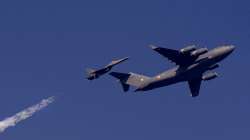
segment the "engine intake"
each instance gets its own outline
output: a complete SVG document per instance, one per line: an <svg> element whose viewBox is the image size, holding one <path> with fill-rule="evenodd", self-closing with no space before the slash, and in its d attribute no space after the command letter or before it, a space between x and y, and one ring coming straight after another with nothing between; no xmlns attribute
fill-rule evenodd
<svg viewBox="0 0 250 140"><path fill-rule="evenodd" d="M208 49L206 48L201 48L197 50L196 50L191 53L191 56L193 56L197 57L203 54L208 52Z"/></svg>
<svg viewBox="0 0 250 140"><path fill-rule="evenodd" d="M210 73L206 73L206 74L202 76L202 80L206 81L211 80L218 77L218 74L215 72L208 72Z"/></svg>
<svg viewBox="0 0 250 140"><path fill-rule="evenodd" d="M181 53L186 54L191 53L191 52L196 50L196 46L194 45L190 45L192 46L188 46L180 50Z"/></svg>

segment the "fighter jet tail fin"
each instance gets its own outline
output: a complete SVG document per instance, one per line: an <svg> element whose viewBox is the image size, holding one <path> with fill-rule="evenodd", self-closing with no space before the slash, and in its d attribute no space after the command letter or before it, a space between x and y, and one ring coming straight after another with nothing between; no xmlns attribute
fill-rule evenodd
<svg viewBox="0 0 250 140"><path fill-rule="evenodd" d="M119 79L119 80L121 83L124 91L128 91L129 90L129 86L133 86L138 88L139 87L148 80L151 78L146 76L133 73L123 73L115 72L111 72L110 75L118 79Z"/></svg>

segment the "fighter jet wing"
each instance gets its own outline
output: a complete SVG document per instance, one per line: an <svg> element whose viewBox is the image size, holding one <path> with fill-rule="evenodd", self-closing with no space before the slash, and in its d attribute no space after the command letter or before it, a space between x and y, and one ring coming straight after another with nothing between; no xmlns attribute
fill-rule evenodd
<svg viewBox="0 0 250 140"><path fill-rule="evenodd" d="M199 95L200 88L202 79L200 78L196 78L198 79L195 79L188 81L189 86L191 93L192 97L195 97Z"/></svg>
<svg viewBox="0 0 250 140"><path fill-rule="evenodd" d="M170 49L166 48L158 47L151 45L150 47L155 51L162 55L163 56L167 58L171 61L175 63L176 65L180 65L181 66L189 64L189 63L191 60L191 59L190 55L186 55L181 53L177 50Z"/></svg>
<svg viewBox="0 0 250 140"><path fill-rule="evenodd" d="M99 77L110 71L112 68L113 67L118 64L122 63L122 62L127 60L129 58L127 57L124 58L116 60L114 60L104 67L100 69L95 70L93 69L87 69L86 72L86 76L87 74L86 78L89 80L97 79ZM127 87L124 88L127 90Z"/></svg>
<svg viewBox="0 0 250 140"><path fill-rule="evenodd" d="M106 69L108 67L112 67L127 60L130 58L128 57L123 58L118 60L114 60L110 62L106 67L105 65Z"/></svg>

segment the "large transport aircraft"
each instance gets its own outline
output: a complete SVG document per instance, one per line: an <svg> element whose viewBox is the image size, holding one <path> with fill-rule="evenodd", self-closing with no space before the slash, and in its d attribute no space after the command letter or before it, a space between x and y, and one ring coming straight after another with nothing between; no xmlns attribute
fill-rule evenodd
<svg viewBox="0 0 250 140"><path fill-rule="evenodd" d="M214 69L220 67L218 63L224 59L230 54L234 51L235 47L231 45L223 46L210 50L210 51L206 48L199 48L198 50L196 46L189 46L179 50L176 50L154 46L150 46L153 50L176 64L177 66L171 69L157 75L153 77L150 77L138 74L133 73L129 73L111 72L110 75L111 75L119 80L125 92L128 91L130 86L134 86L136 88L135 92L142 91L146 91L166 86L181 82L187 82L189 86L191 92L191 96L194 97L198 96L200 90L201 82L211 80L217 77L219 75L215 72L213 72Z"/></svg>

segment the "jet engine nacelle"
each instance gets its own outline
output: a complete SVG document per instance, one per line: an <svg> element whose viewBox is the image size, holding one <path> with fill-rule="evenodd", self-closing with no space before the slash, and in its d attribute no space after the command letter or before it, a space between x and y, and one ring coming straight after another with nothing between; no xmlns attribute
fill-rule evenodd
<svg viewBox="0 0 250 140"><path fill-rule="evenodd" d="M192 46L188 46L180 50L181 53L186 54L191 53L191 52L196 50L196 46L194 45L190 45Z"/></svg>
<svg viewBox="0 0 250 140"><path fill-rule="evenodd" d="M215 72L208 72L210 73L206 73L206 74L202 76L202 80L206 81L211 80L218 77L218 74Z"/></svg>
<svg viewBox="0 0 250 140"><path fill-rule="evenodd" d="M197 57L203 54L208 52L208 49L206 48L202 48L198 49L194 51L191 52L191 56Z"/></svg>

